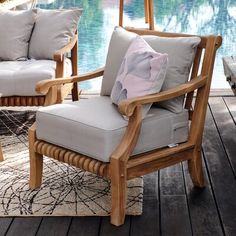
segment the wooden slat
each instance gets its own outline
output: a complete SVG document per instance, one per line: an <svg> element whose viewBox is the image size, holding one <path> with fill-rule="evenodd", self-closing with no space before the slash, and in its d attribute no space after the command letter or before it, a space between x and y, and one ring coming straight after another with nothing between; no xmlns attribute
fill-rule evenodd
<svg viewBox="0 0 236 236"><path fill-rule="evenodd" d="M144 176L144 185L143 208L143 212L141 216L132 216L131 221L131 223L130 236L145 236L160 235L160 220L159 197L159 189L158 172L154 172L152 173Z"/></svg>
<svg viewBox="0 0 236 236"><path fill-rule="evenodd" d="M13 220L13 218L11 217L7 218L0 218L0 235L5 235L7 231L11 225L11 224Z"/></svg>
<svg viewBox="0 0 236 236"><path fill-rule="evenodd" d="M11 225L11 226L6 235L9 236L23 235L26 236L32 236L36 235L37 231L42 219L41 217L32 217L28 218L14 218L14 220Z"/></svg>
<svg viewBox="0 0 236 236"><path fill-rule="evenodd" d="M184 177L185 179L185 186L188 200L188 204L193 235L210 235L219 236L223 235L221 224L218 214L217 208L212 191L205 166L204 167L204 172L206 183L206 188L194 188L192 181L187 170L187 165L185 165Z"/></svg>
<svg viewBox="0 0 236 236"><path fill-rule="evenodd" d="M173 166L160 170L160 194L163 195L185 195L184 185L183 176L181 165L182 164L178 164Z"/></svg>
<svg viewBox="0 0 236 236"><path fill-rule="evenodd" d="M187 199L185 194L183 174L182 171L181 164L176 164L178 165L173 166L160 170L160 192L161 214L161 225L162 235L191 235L191 226L189 216Z"/></svg>
<svg viewBox="0 0 236 236"><path fill-rule="evenodd" d="M110 221L110 217L102 217L100 232L99 236L106 236L110 235L115 236L121 236L119 235L125 236L129 236L130 226L130 216L126 216L124 224L118 227L111 225Z"/></svg>
<svg viewBox="0 0 236 236"><path fill-rule="evenodd" d="M208 169L209 173L209 177L212 183L214 193L216 200L217 205L220 211L220 217L222 221L226 235L236 235L236 226L235 221L236 213L236 203L235 199L236 195L236 181L223 146L220 137L218 133L213 119L209 110L208 110L206 119L204 136L203 141L203 150L206 157L206 165Z"/></svg>
<svg viewBox="0 0 236 236"><path fill-rule="evenodd" d="M99 217L95 217L95 216L93 217L73 217L73 218L69 231L67 235L69 236L73 236L77 235L82 236L97 236L99 231L100 222L101 218Z"/></svg>
<svg viewBox="0 0 236 236"><path fill-rule="evenodd" d="M223 99L224 98L210 98L209 103L216 123L222 140L228 157L232 167L235 177L236 175L236 157L235 159L236 153L236 126Z"/></svg>
<svg viewBox="0 0 236 236"><path fill-rule="evenodd" d="M10 97L0 97L0 106L42 106L44 105L45 97L43 96L29 96L25 97L21 96L14 96Z"/></svg>
<svg viewBox="0 0 236 236"><path fill-rule="evenodd" d="M72 218L70 217L44 217L40 225L40 227L37 233L37 236L46 236L44 235L50 236L54 236L54 235L58 236L62 236L66 235L69 229Z"/></svg>
<svg viewBox="0 0 236 236"><path fill-rule="evenodd" d="M144 183L144 187L143 198L145 199L149 198L158 199L158 172L152 172L152 173L145 175L144 175L143 179Z"/></svg>
<svg viewBox="0 0 236 236"><path fill-rule="evenodd" d="M140 216L132 216L131 221L130 236L149 236L160 235L159 217L159 204L158 199L152 198L146 198L145 200L144 198L143 209L143 214Z"/></svg>
<svg viewBox="0 0 236 236"><path fill-rule="evenodd" d="M232 97L233 96L229 97L224 97L224 100L229 110L230 114L232 116L232 120L233 118L235 125L236 123L236 96Z"/></svg>
<svg viewBox="0 0 236 236"><path fill-rule="evenodd" d="M186 202L186 196L182 195L164 195L162 196L161 197L161 224L162 236L167 235L186 236L192 235L190 222L188 214L188 210Z"/></svg>

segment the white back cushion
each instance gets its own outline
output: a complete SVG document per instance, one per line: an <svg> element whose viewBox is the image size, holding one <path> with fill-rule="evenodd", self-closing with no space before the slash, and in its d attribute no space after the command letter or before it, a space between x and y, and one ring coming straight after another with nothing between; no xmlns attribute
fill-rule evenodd
<svg viewBox="0 0 236 236"><path fill-rule="evenodd" d="M29 49L29 57L35 59L53 59L53 56L56 51L64 47L71 39L74 35L77 29L77 27L82 11L81 9L52 10L47 10L37 9L37 15L34 29L31 37Z"/></svg>
<svg viewBox="0 0 236 236"><path fill-rule="evenodd" d="M160 53L168 53L168 61L169 59L166 75L161 91L163 91L177 86L184 83L188 80L189 74L194 58L197 45L201 42L199 37L186 37L170 38L154 36L142 36L154 50ZM119 69L126 52L130 44L136 36L137 34L127 31L120 27L116 27L112 35L108 51L104 74L104 77L102 83L101 95L106 95L110 96L112 89L114 83ZM173 112L177 113L183 111L183 97L178 98L159 103L161 106Z"/></svg>
<svg viewBox="0 0 236 236"><path fill-rule="evenodd" d="M31 33L34 25L35 19L35 14L32 10L20 11L0 10L0 61L26 60L28 53L28 45Z"/></svg>

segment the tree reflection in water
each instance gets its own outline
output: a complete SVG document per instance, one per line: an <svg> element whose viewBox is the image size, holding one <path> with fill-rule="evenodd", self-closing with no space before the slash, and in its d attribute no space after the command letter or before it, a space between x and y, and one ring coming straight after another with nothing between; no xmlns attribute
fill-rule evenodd
<svg viewBox="0 0 236 236"><path fill-rule="evenodd" d="M223 74L223 69L221 60L222 56L231 55L232 53L236 54L236 1L224 0L154 0L154 9L156 28L161 31L184 32L195 34L218 34L223 36L223 42L222 46L218 52L213 80L213 87L228 87ZM118 25L118 0L56 0L53 4L39 6L43 8L59 8L82 7L84 11L79 27L79 67L81 72L88 71L103 66L105 62L107 49L111 33L115 25ZM144 8L143 4L144 0L125 0L125 23L131 24L136 27L140 27L140 19L144 18ZM89 82L82 86L87 89L99 89L98 84Z"/></svg>

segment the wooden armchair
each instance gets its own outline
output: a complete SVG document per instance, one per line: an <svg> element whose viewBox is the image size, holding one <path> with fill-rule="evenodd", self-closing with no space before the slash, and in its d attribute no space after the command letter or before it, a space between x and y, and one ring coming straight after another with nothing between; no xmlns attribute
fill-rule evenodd
<svg viewBox="0 0 236 236"><path fill-rule="evenodd" d="M201 41L196 50L189 81L176 87L170 89L156 94L124 100L118 107L120 113L128 117L128 123L125 129L123 136L111 153L107 160L103 161L102 157L94 155L88 155L83 152L75 151L76 148L67 148L65 144L55 145L55 141L51 142L40 137L48 130L43 130L41 116L51 111L63 111L69 114L69 108L65 105L55 105L39 112L36 120L36 124L31 127L29 131L30 173L30 185L31 189L38 188L41 184L42 179L43 155L44 155L80 168L87 171L109 178L111 182L112 205L111 210L111 223L117 226L123 224L125 216L126 196L126 184L127 180L170 166L183 161L188 161L189 172L195 186L204 187L204 178L202 168L201 149L202 137L209 93L216 52L222 42L221 36L199 36ZM181 96L185 96L184 108L188 111L189 129L187 140L173 147L169 147L153 148L152 150L137 154L133 153L141 136L142 130L145 126L146 118L142 120L142 105L150 103L157 103L171 99ZM94 72L65 79L43 81L37 84L37 91L45 95L51 91L63 85L79 82L97 77L103 75L104 71L102 68ZM181 37L190 37L191 35L144 30L137 30L131 28L127 29L140 35L153 35L170 38ZM62 140L66 132L70 132L71 143L76 137L76 146L82 136L87 136L84 130L82 135L72 125L72 131L63 131L63 126L61 126L62 131L57 130L52 130L54 136L60 136L62 132ZM95 97L91 99L86 99L87 105L86 110L95 110L97 105ZM90 150L95 148L96 143L91 144L89 139L87 144ZM85 101L78 101L74 106L82 106ZM109 122L105 118L110 115L105 113L103 124ZM193 97L195 91L197 96L193 103ZM74 113L79 115L79 108ZM101 98L107 99L106 95ZM91 120L89 116L86 120Z"/></svg>

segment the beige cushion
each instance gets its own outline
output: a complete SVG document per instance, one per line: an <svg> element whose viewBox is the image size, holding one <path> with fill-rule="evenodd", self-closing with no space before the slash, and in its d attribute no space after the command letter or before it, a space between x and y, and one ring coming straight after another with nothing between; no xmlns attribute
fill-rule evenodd
<svg viewBox="0 0 236 236"><path fill-rule="evenodd" d="M24 11L20 11L0 10L0 60L26 60L28 53L28 44L35 20L35 13L31 10Z"/></svg>
<svg viewBox="0 0 236 236"><path fill-rule="evenodd" d="M0 62L0 97L11 96L25 96L40 95L35 92L35 87L36 83L42 80L51 79L55 78L56 62L51 60L30 60L26 61L8 61ZM72 74L71 63L70 59L65 59L65 75L68 76Z"/></svg>
<svg viewBox="0 0 236 236"><path fill-rule="evenodd" d="M184 83L188 80L191 67L192 66L196 50L196 48L200 42L201 39L198 37L188 37L166 38L154 36L142 36L149 44L153 49L161 53L167 53L169 61L168 62L168 66L165 79L162 87L161 92L169 89L174 88ZM183 97L179 97L171 100L158 103L158 104L167 109L173 112L182 112L183 106Z"/></svg>
<svg viewBox="0 0 236 236"><path fill-rule="evenodd" d="M64 47L71 39L74 35L77 29L77 27L82 11L81 9L56 10L47 10L37 9L37 15L34 29L31 37L29 49L29 58L38 59L53 59L53 56L56 51Z"/></svg>
<svg viewBox="0 0 236 236"><path fill-rule="evenodd" d="M170 38L154 36L142 36L154 50L160 53L167 53L169 58L168 65L166 75L161 91L163 91L177 86L186 82L188 78L195 54L196 48L200 41L199 37L187 37ZM128 47L132 41L136 36L136 34L127 31L120 27L116 27L112 35L108 51L104 73L104 77L102 83L101 95L110 95L114 83L119 69ZM182 112L183 106L183 97L160 103L163 107L177 113Z"/></svg>
<svg viewBox="0 0 236 236"><path fill-rule="evenodd" d="M75 151L105 162L109 162L111 154L120 142L127 126L127 122L120 114L112 103L109 97L104 96L88 99L82 99L78 102L74 102L66 104L59 104L38 109L36 116L37 134L37 138ZM177 114L161 108L151 108L147 116L143 121L141 132L139 139L133 154L145 152L157 148L166 146L170 144L183 142L187 140L188 132L188 112L184 110L182 113Z"/></svg>

